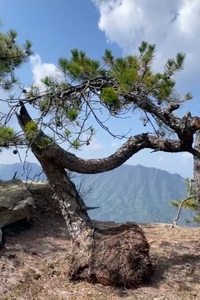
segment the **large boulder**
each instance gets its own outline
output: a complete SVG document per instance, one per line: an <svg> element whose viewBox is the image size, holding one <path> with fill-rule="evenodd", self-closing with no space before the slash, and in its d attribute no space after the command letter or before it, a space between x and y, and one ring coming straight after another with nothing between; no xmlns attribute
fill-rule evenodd
<svg viewBox="0 0 200 300"><path fill-rule="evenodd" d="M1 228L5 226L15 222L22 219L29 219L32 215L35 210L35 206L34 201L32 194L28 190L25 185L22 181L17 179L6 181L0 181L0 244L2 240L2 233Z"/></svg>

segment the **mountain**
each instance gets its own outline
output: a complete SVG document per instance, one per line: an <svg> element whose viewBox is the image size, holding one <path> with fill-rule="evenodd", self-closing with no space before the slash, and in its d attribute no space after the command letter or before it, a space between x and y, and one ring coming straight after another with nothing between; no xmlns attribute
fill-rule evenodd
<svg viewBox="0 0 200 300"><path fill-rule="evenodd" d="M90 216L94 219L104 221L106 220L118 222L130 222L134 221L142 223L160 222L165 223L171 223L176 214L177 209L170 205L171 200L176 200L183 199L186 195L186 187L184 178L177 174L171 174L166 171L154 168L150 168L139 165L133 166L125 164L114 170L100 174L90 175L73 175L73 180L78 187L83 178L84 191L91 189L89 193L84 199L88 206L98 206L101 208L89 212ZM27 163L23 169L20 163L16 163L11 165L4 165L0 164L0 179L4 180L11 179L17 170L17 177L26 180L28 175L28 179L33 178L35 174L39 174L41 170L40 166L34 163ZM179 224L184 224L185 218L189 219L195 214L190 211L182 211ZM39 179L45 179L44 175Z"/></svg>
<svg viewBox="0 0 200 300"><path fill-rule="evenodd" d="M86 204L89 206L100 206L100 208L90 212L90 216L95 219L103 221L108 220L118 222L123 222L134 221L144 223L160 222L167 223L171 223L178 209L171 206L171 200L177 200L185 198L186 194L186 187L184 178L177 174L171 174L166 171L153 168L148 168L141 165L133 166L124 164L120 167L112 171L93 175L87 175L84 184L85 188L93 186L93 189L86 199ZM182 211L179 224L185 224L184 219L189 219L195 214L190 211Z"/></svg>
<svg viewBox="0 0 200 300"><path fill-rule="evenodd" d="M41 172L41 167L38 165L39 164L26 162L25 164L18 163L10 164L0 164L0 179L3 180L8 180L12 179L15 174L17 171L16 178L19 178L23 180L32 179L35 177L35 180L39 179L38 178L38 176ZM40 177L41 180L45 179L45 177L46 176L42 175Z"/></svg>

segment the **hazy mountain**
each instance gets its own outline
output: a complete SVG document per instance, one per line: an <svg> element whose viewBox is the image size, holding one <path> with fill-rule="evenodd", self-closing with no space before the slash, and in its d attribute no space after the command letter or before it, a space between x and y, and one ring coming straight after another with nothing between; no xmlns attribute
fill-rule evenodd
<svg viewBox="0 0 200 300"><path fill-rule="evenodd" d="M41 172L41 167L38 165L39 164L26 162L24 165L20 163L8 164L0 164L0 179L3 180L8 180L12 179L15 174L17 171L16 178L19 178L23 180L32 179L35 177L36 181L38 178L38 176ZM41 180L45 179L45 177L42 173L42 175L40 175Z"/></svg>
<svg viewBox="0 0 200 300"><path fill-rule="evenodd" d="M128 165L124 165L112 171L100 174L86 176L85 184L86 188L92 186L93 189L86 199L87 206L100 206L100 208L89 213L91 217L98 220L112 220L118 222L136 221L137 222L160 222L171 223L177 211L177 208L172 207L170 203L173 200L177 200L185 198L186 194L186 187L184 178L177 174L171 174L166 171L153 168L148 168L140 165L134 166ZM181 219L179 224L184 224L184 220L195 214L190 211L186 211L181 214Z"/></svg>
<svg viewBox="0 0 200 300"><path fill-rule="evenodd" d="M154 168L149 168L139 165L135 166L127 165L123 165L115 170L100 174L90 175L81 175L81 178L84 178L84 189L86 190L92 187L92 189L85 199L87 206L100 206L100 208L89 213L91 217L98 220L109 220L119 222L135 221L138 222L160 222L171 223L176 213L177 209L170 205L170 201L184 198L186 195L186 188L184 179L179 174L171 174L166 171ZM6 180L11 179L17 170L17 177L26 180L26 178L33 178L35 174L39 174L41 170L40 166L34 163L27 163L24 169L20 163L16 163L11 165L4 165L0 164L0 179ZM190 218L194 214L189 211L184 211L181 215L181 219L179 224L184 224L185 218ZM74 181L78 186L80 181L80 175L75 175ZM41 179L45 178L43 174Z"/></svg>

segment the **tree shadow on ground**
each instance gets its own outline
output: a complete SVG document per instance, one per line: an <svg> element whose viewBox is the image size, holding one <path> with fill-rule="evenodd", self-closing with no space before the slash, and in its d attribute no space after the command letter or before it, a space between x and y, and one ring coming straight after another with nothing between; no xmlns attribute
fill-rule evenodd
<svg viewBox="0 0 200 300"><path fill-rule="evenodd" d="M31 254L36 255L36 254L44 256L52 252L61 252L66 253L66 248L69 244L70 239L66 227L64 220L61 218L54 218L39 214L31 220L24 219L11 224L6 226L2 229L3 235L3 242L0 249L0 256L13 251L18 252L22 251L22 252Z"/></svg>
<svg viewBox="0 0 200 300"><path fill-rule="evenodd" d="M174 254L172 258L168 258L164 256L157 256L155 255L151 256L153 261L154 262L156 267L155 272L153 276L149 282L149 284L159 285L160 282L165 279L169 280L169 281L173 279L176 280L187 278L192 278L193 279L193 283L197 283L200 284L200 271L199 273L200 265L200 254L199 252L196 254L192 254L186 253L182 254L178 253Z"/></svg>

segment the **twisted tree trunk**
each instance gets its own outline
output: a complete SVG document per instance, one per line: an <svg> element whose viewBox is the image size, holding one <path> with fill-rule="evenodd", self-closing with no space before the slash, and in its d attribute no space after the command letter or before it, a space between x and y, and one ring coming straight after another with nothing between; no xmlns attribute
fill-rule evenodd
<svg viewBox="0 0 200 300"><path fill-rule="evenodd" d="M72 240L72 247L71 260L69 268L69 275L71 279L83 279L92 282L98 282L108 285L132 287L137 287L144 279L149 277L152 273L153 269L149 255L149 245L140 227L136 224L126 224L114 228L106 229L96 228L93 224L87 213L87 208L77 191L75 185L68 176L65 170L65 166L62 166L62 159L59 152L60 147L55 142L51 143L50 147L42 150L39 146L41 139L45 137L44 133L39 131L37 137L30 144L31 149L42 167L55 194L55 197L58 201L70 235ZM17 115L19 123L26 134L25 128L27 123L32 120L22 103L20 114ZM89 169L89 165L86 164L85 169ZM109 162L107 164L109 168Z"/></svg>
<svg viewBox="0 0 200 300"><path fill-rule="evenodd" d="M149 246L143 233L137 224L126 224L115 228L105 229L96 228L87 213L87 208L78 193L74 184L69 178L65 170L56 164L56 157L54 161L45 160L45 154L41 157L36 157L40 162L58 201L70 235L72 240L72 247L71 260L69 270L69 275L71 279L82 279L92 282L97 282L108 285L123 286L137 286L141 283L143 279L149 277L153 270L149 255Z"/></svg>

